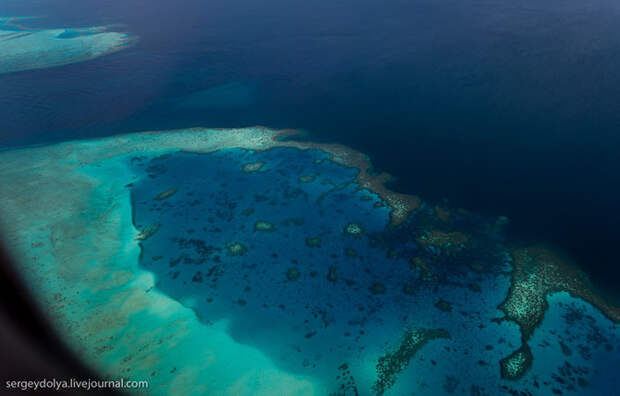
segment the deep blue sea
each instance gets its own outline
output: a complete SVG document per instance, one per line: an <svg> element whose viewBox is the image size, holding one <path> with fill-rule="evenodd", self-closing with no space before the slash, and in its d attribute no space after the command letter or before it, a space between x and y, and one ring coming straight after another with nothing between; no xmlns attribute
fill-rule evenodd
<svg viewBox="0 0 620 396"><path fill-rule="evenodd" d="M616 264L620 233L620 3L613 0L461 0L311 1L160 0L58 1L5 0L0 3L0 16L43 15L28 22L29 26L121 25L118 29L140 37L134 47L93 61L56 68L0 75L0 146L16 146L145 130L170 129L193 126L230 127L254 125L305 130L313 140L343 143L369 154L377 168L392 173L398 180L391 186L398 191L417 194L429 201L449 200L450 205L492 215L505 215L511 219L511 231L521 239L550 242L569 253L608 291L617 287L620 269Z"/></svg>

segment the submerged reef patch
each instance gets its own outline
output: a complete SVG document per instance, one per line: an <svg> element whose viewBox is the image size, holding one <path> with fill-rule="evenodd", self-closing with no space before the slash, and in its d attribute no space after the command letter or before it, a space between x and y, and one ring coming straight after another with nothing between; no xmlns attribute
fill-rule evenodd
<svg viewBox="0 0 620 396"><path fill-rule="evenodd" d="M305 239L306 246L310 247L311 248L317 248L321 247L322 243L322 241L320 237L310 237Z"/></svg>
<svg viewBox="0 0 620 396"><path fill-rule="evenodd" d="M275 230L275 226L273 224L266 221L257 221L254 226L254 231L261 232L271 232Z"/></svg>
<svg viewBox="0 0 620 396"><path fill-rule="evenodd" d="M298 181L300 183L310 183L314 181L315 181L316 177L315 175L301 175L303 176L299 176Z"/></svg>
<svg viewBox="0 0 620 396"><path fill-rule="evenodd" d="M297 280L300 276L300 271L295 267L291 267L287 270L286 274L287 280L292 281L293 281Z"/></svg>
<svg viewBox="0 0 620 396"><path fill-rule="evenodd" d="M360 188L367 189L374 192L383 200L387 203L391 210L390 214L391 220L390 224L394 226L401 224L408 218L409 214L420 206L421 200L416 196L397 193L388 189L385 185L392 180L392 176L387 173L375 174L371 171L372 167L370 160L367 156L348 147L337 144L322 144L304 141L282 140L280 142L282 146L299 148L303 150L312 149L319 149L329 154L332 161L345 166L355 168L359 170L356 180ZM276 138L298 134L297 131L282 131Z"/></svg>
<svg viewBox="0 0 620 396"><path fill-rule="evenodd" d="M395 384L399 373L407 367L410 361L421 348L428 342L434 339L443 338L450 338L450 334L445 329L427 329L421 328L417 329L413 328L406 331L400 343L395 350L388 352L379 359L376 368L378 378L373 387L377 395L382 395Z"/></svg>
<svg viewBox="0 0 620 396"><path fill-rule="evenodd" d="M110 31L104 26L95 26L82 28L66 29L60 28L54 29L28 28L16 22L17 18L2 18L0 25L0 74L51 67L86 61L116 52L128 47L137 39L124 33Z"/></svg>
<svg viewBox="0 0 620 396"><path fill-rule="evenodd" d="M449 221L451 217L451 212L444 207L437 205L434 208L435 213L439 219L445 222Z"/></svg>
<svg viewBox="0 0 620 396"><path fill-rule="evenodd" d="M531 365L532 354L529 349L527 343L537 326L541 323L548 308L547 296L555 292L565 291L590 303L596 307L614 323L620 323L620 310L594 293L593 288L586 275L574 265L550 249L545 247L537 246L517 249L512 252L513 264L510 289L505 300L500 304L499 309L506 315L503 319L512 321L518 324L521 333L522 345L519 349L503 360L501 364L503 377L513 379L520 378Z"/></svg>
<svg viewBox="0 0 620 396"><path fill-rule="evenodd" d="M437 230L432 230L427 232L417 238L418 243L424 246L435 246L445 250L453 250L465 248L469 241L469 237L461 232L444 232Z"/></svg>
<svg viewBox="0 0 620 396"><path fill-rule="evenodd" d="M162 192L158 194L155 198L157 200L163 200L173 195L177 192L177 189L169 189L167 190Z"/></svg>
<svg viewBox="0 0 620 396"><path fill-rule="evenodd" d="M159 230L160 226L160 224L153 224L142 229L135 238L137 240L144 241L151 237L152 236Z"/></svg>
<svg viewBox="0 0 620 396"><path fill-rule="evenodd" d="M360 224L351 222L347 224L344 231L347 234L354 237L360 237L364 234L364 230L362 226Z"/></svg>
<svg viewBox="0 0 620 396"><path fill-rule="evenodd" d="M336 271L336 266L332 265L330 266L329 267L327 276L327 280L333 283L337 281L338 279Z"/></svg>
<svg viewBox="0 0 620 396"><path fill-rule="evenodd" d="M523 344L520 348L516 350L508 356L504 358L500 361L501 377L508 379L516 379L521 378L532 365L533 357L530 349L527 344Z"/></svg>
<svg viewBox="0 0 620 396"><path fill-rule="evenodd" d="M432 272L429 267L425 259L421 257L417 256L410 259L410 265L412 268L416 268L420 270L423 274L423 278L429 278L432 276Z"/></svg>
<svg viewBox="0 0 620 396"><path fill-rule="evenodd" d="M434 305L438 310L445 312L451 312L452 310L452 304L449 302L445 300L440 298Z"/></svg>
<svg viewBox="0 0 620 396"><path fill-rule="evenodd" d="M259 171L264 166L264 162L256 162L248 163L244 164L242 168L244 172L248 173L255 172Z"/></svg>
<svg viewBox="0 0 620 396"><path fill-rule="evenodd" d="M532 248L515 250L498 225L502 221L392 193L381 184L390 177L373 173L365 155L341 146L278 139L288 134L259 127L233 130L198 129L145 133L0 152L0 180L3 184L0 221L30 285L72 347L103 374L149 380L154 394L289 394L293 395L356 394L553 394L553 389L569 392L572 385L592 394L605 394L600 375L612 373L614 364L595 366L594 361L613 362L618 356L619 327L614 323L615 307L595 294L582 276L548 254ZM303 175L315 175L314 183L298 183ZM495 321L500 304L506 318ZM575 298L553 290L568 290Z"/></svg>
<svg viewBox="0 0 620 396"><path fill-rule="evenodd" d="M246 254L247 253L247 249L242 243L236 242L232 242L226 246L227 255L232 256L241 256Z"/></svg>

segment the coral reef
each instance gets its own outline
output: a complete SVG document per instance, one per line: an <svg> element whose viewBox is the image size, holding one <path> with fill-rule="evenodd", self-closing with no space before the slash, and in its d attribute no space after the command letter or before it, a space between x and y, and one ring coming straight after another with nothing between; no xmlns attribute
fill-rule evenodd
<svg viewBox="0 0 620 396"><path fill-rule="evenodd" d="M256 172L260 170L264 165L264 162L257 162L247 163L242 166L242 170L247 173Z"/></svg>
<svg viewBox="0 0 620 396"><path fill-rule="evenodd" d="M372 389L379 395L383 395L387 390L393 386L397 379L399 373L406 368L413 356L428 342L434 339L443 338L450 338L450 334L445 329L426 329L422 328L418 329L413 328L407 330L397 348L393 351L387 353L379 359L376 367L378 378Z"/></svg>
<svg viewBox="0 0 620 396"><path fill-rule="evenodd" d="M295 267L289 267L286 273L287 280L292 281L293 281L297 280L300 276L300 271Z"/></svg>
<svg viewBox="0 0 620 396"><path fill-rule="evenodd" d="M284 225L287 226L293 225L298 226L302 226L305 222L304 218L289 218L284 221Z"/></svg>
<svg viewBox="0 0 620 396"><path fill-rule="evenodd" d="M346 225L344 231L347 234L354 237L359 237L363 235L364 234L364 230L361 225L351 222Z"/></svg>
<svg viewBox="0 0 620 396"><path fill-rule="evenodd" d="M331 282L336 282L338 278L337 279L336 268L334 265L331 265L328 270L327 280Z"/></svg>
<svg viewBox="0 0 620 396"><path fill-rule="evenodd" d="M345 255L349 257L357 257L358 255L357 251L355 249L349 248L345 248Z"/></svg>
<svg viewBox="0 0 620 396"><path fill-rule="evenodd" d="M441 311L445 312L449 312L452 311L452 304L449 302L443 299L439 299L434 305L435 307Z"/></svg>
<svg viewBox="0 0 620 396"><path fill-rule="evenodd" d="M177 189L172 188L174 189L169 189L158 194L154 199L157 200L164 200L169 197L173 195L177 192Z"/></svg>
<svg viewBox="0 0 620 396"><path fill-rule="evenodd" d="M160 226L160 224L153 224L142 229L135 238L135 239L140 241L144 241L151 237L152 236L159 230Z"/></svg>
<svg viewBox="0 0 620 396"><path fill-rule="evenodd" d="M533 359L531 351L527 344L523 344L520 348L516 350L508 356L504 358L500 361L501 377L507 379L517 379L523 376L524 373L531 367Z"/></svg>
<svg viewBox="0 0 620 396"><path fill-rule="evenodd" d="M451 214L449 210L443 207L437 205L434 208L435 213L438 218L443 221L446 222L450 220Z"/></svg>
<svg viewBox="0 0 620 396"><path fill-rule="evenodd" d="M232 256L239 256L243 255L247 253L247 248L242 244L238 242L232 242L226 246L227 255Z"/></svg>
<svg viewBox="0 0 620 396"><path fill-rule="evenodd" d="M262 391L272 394L357 394L369 394L371 383L377 393L418 394L468 393L493 395L503 390L471 383L487 377L514 394L530 394L537 385L528 378L513 382L499 380L498 361L504 378L518 379L524 374L543 345L551 345L580 371L593 365L572 360L598 358L597 353L615 354L617 341L603 316L591 311L598 333L578 331L582 318L561 341L550 330L564 332L557 304L550 299L548 318L560 318L518 346L516 326L506 323L488 326L502 297L508 293L507 267L515 262L514 281L527 274L521 285L544 277L542 292L562 274L569 274L558 290L569 289L613 318L616 312L584 282L581 289L564 264L544 270L552 260L532 249L520 257L515 251L511 260L503 241L495 238L493 220L433 206L407 207L405 219L393 208L373 209L377 196L366 191L359 180L381 181L384 176L362 175L338 165L368 160L346 152L320 152L306 142L277 141L274 131L253 128L227 131L201 130L140 134L3 152L0 173L6 181L0 206L10 217L6 226L23 253L36 287L54 298L54 316L81 314L66 322L89 355L87 361L102 362L112 375L131 367L133 379L155 371L152 382L175 394L251 394ZM531 297L515 284L505 301L505 311L518 310L521 302L546 311L545 300ZM431 322L438 330L412 329L385 352L395 328ZM454 341L427 346L423 358L415 355L435 330L435 338L453 337ZM250 161L269 163L269 172L244 173L242 167ZM536 326L537 315L512 313L504 319ZM331 182L298 185L298 175L311 173ZM174 185L180 190L172 199L153 201L154 195ZM110 339L93 339L100 327L110 328ZM542 390L553 379L536 369ZM45 199L25 199L41 188ZM140 229L148 240L139 244L134 240ZM156 234L148 230L148 224L164 224ZM181 308L186 316L177 328L177 313ZM381 356L376 372L367 363ZM436 372L438 376L426 382L421 376ZM186 349L178 349L177 341L186 338ZM595 383L583 373L578 380ZM187 170L184 180L173 179ZM472 379L458 374L472 371ZM403 376L408 363L411 377ZM49 179L61 185L50 187ZM276 233L256 233L277 229Z"/></svg>
<svg viewBox="0 0 620 396"><path fill-rule="evenodd" d="M341 384L335 392L330 392L329 396L356 396L359 394L354 377L352 375L348 364L344 363L338 367L338 374L337 378Z"/></svg>
<svg viewBox="0 0 620 396"><path fill-rule="evenodd" d="M521 348L513 353L502 365L502 375L510 373L512 379L519 378L531 365L532 354L527 346L528 341L536 327L540 324L548 307L547 296L553 292L565 291L590 303L600 309L602 313L615 323L620 323L620 308L614 306L593 292L593 288L585 274L574 265L549 248L538 246L517 249L512 252L514 266L511 276L511 284L507 297L498 307L505 315L503 319L512 321L518 324L521 332L522 344ZM507 364L519 366L522 370L503 370Z"/></svg>
<svg viewBox="0 0 620 396"><path fill-rule="evenodd" d="M422 273L423 278L429 278L433 275L425 259L421 257L417 256L410 259L410 267L411 269L415 269L415 268L419 269Z"/></svg>
<svg viewBox="0 0 620 396"><path fill-rule="evenodd" d="M322 243L322 241L320 237L308 237L310 238L306 238L305 241L306 245L311 248L316 248L321 247Z"/></svg>
<svg viewBox="0 0 620 396"><path fill-rule="evenodd" d="M469 241L469 237L461 232L445 232L437 230L431 230L416 238L417 242L424 246L435 246L450 251L460 249L466 246Z"/></svg>
<svg viewBox="0 0 620 396"><path fill-rule="evenodd" d="M382 173L377 175L371 172L372 166L367 156L346 146L335 144L322 144L305 141L279 140L280 137L295 135L300 132L292 130L286 130L280 132L275 138L280 146L295 147L303 150L312 149L318 149L330 154L330 160L342 165L359 169L359 172L356 179L360 187L374 192L386 202L391 209L390 215L391 219L390 225L395 226L400 225L408 218L409 214L420 206L421 202L420 198L416 196L397 193L390 190L384 185L393 178L388 173Z"/></svg>
<svg viewBox="0 0 620 396"><path fill-rule="evenodd" d="M303 175L298 178L298 182L301 183L308 183L313 182L316 178L316 176L314 175Z"/></svg>
<svg viewBox="0 0 620 396"><path fill-rule="evenodd" d="M69 29L57 28L29 28L17 23L18 18L7 18L0 21L0 39L0 74L29 70L40 69L87 61L116 52L128 47L135 42L136 38L123 33L110 31L104 26L95 26Z"/></svg>
<svg viewBox="0 0 620 396"><path fill-rule="evenodd" d="M257 221L254 226L254 231L263 232L271 232L275 230L275 226L273 224L266 221Z"/></svg>

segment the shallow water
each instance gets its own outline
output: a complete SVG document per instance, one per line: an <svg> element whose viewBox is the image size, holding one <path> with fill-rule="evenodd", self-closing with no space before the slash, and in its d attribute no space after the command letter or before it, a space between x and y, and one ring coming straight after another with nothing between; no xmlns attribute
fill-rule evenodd
<svg viewBox="0 0 620 396"><path fill-rule="evenodd" d="M514 232L524 239L543 239L571 252L606 289L616 290L617 269L607 264L615 258L614 242L620 239L617 229L620 176L616 154L620 147L617 131L620 126L620 85L617 37L620 31L618 3L612 0L527 2L490 1L444 2L421 1L292 3L273 0L259 4L222 1L187 1L182 8L161 0L146 5L139 1L83 2L3 1L0 15L46 15L42 20L27 21L34 26L73 26L117 24L141 38L138 47L86 64L0 77L0 145L18 145L136 131L194 126L229 127L256 125L309 130L315 139L339 142L371 154L377 166L399 177L394 188L438 201L446 197L453 205L511 218ZM214 100L209 92L224 94L222 101Z"/></svg>
<svg viewBox="0 0 620 396"><path fill-rule="evenodd" d="M9 187L1 204L3 227L14 236L10 247L20 259L22 272L68 342L86 362L112 378L150 379L156 393L266 394L283 392L298 394L432 394L455 393L493 394L519 391L553 395L559 390L584 394L605 394L618 385L613 374L620 346L617 308L597 296L582 274L545 247L524 247L505 235L506 220L402 198L382 188L380 176L364 175L364 157L346 147L275 139L279 132L260 128L236 130L194 130L128 135L110 139L83 141L1 153L0 181ZM513 357L525 350L531 355L521 360ZM31 199L34 193L46 199Z"/></svg>
<svg viewBox="0 0 620 396"><path fill-rule="evenodd" d="M390 391L396 394L412 390L427 393L529 390L537 394L568 392L604 394L618 385L610 369L617 365L618 327L582 299L550 293L548 310L527 342L534 362L518 381L501 379L498 365L523 343L513 315L511 321L494 321L505 313L498 309L508 295L515 249L543 241L569 253L595 281L595 288L577 286L578 295L612 315L592 292L617 300L616 251L620 174L617 163L620 92L617 3L599 0L588 5L575 1L511 4L502 1L357 3L347 2L307 4L273 1L257 4L188 1L182 9L164 2L64 2L6 1L0 8L0 15L47 15L16 22L34 29L58 27L57 40L77 40L89 35L89 26L105 26L134 38L133 46L97 59L52 68L0 75L0 145L11 147L137 131L197 126L234 127L259 124L307 131L306 140L346 144L369 154L376 168L396 175L392 188L425 198L404 224L390 228L389 202L377 191L357 190L356 168L327 160L330 150L283 148L254 152L231 145L225 150L208 154L145 152L133 158L113 158L114 176L127 184L141 247L140 266L162 297L191 310L200 321L191 323L193 338L209 327L227 346L219 349L192 339L183 348L199 345L228 360L240 352L257 356L238 371L273 370L272 384L287 379L297 390L346 388L366 394L377 387L380 357L394 354L409 336L434 335L417 346ZM183 362L194 377L200 364L175 351L162 364ZM113 373L124 352L116 351L97 363ZM122 194L103 200L126 207L128 197ZM105 184L109 174L92 169L86 172ZM344 232L348 224L364 231L355 237ZM234 381L227 377L212 389L222 390ZM116 169L126 167L134 179L128 181ZM545 263L545 257L533 250L534 263ZM243 172L244 163L259 167L255 172ZM95 156L104 170L112 165ZM144 325L131 321L138 334ZM93 203L93 217L103 209Z"/></svg>

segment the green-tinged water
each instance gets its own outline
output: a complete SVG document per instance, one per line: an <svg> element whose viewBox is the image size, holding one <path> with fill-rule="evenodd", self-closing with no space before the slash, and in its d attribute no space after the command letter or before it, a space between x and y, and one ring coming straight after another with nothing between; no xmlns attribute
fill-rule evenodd
<svg viewBox="0 0 620 396"><path fill-rule="evenodd" d="M486 217L453 208L430 205L416 198L393 193L383 186L387 176L371 174L367 157L347 147L277 139L282 132L259 128L229 130L196 129L136 134L0 152L1 225L25 279L69 346L90 365L108 377L149 381L152 394L268 395L473 394L500 394L504 392L603 394L614 385L613 370L619 361L618 309L594 293L583 274L546 247L524 247L504 237L506 219Z"/></svg>
<svg viewBox="0 0 620 396"><path fill-rule="evenodd" d="M83 28L65 29L61 28L49 29L26 28L18 24L21 20L16 18L0 18L0 74L21 71L46 68L91 60L109 54L116 52L130 45L136 39L124 33L108 31L106 27L98 26Z"/></svg>

